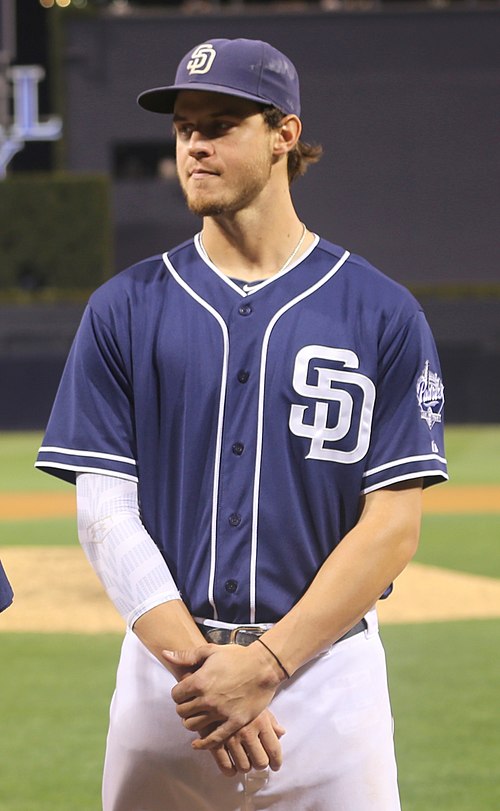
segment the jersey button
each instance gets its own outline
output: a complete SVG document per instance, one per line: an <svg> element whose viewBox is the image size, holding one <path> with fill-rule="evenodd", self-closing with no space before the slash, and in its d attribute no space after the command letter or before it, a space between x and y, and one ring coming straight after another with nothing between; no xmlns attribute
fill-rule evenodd
<svg viewBox="0 0 500 811"><path fill-rule="evenodd" d="M252 307L248 304L243 304L239 306L238 311L241 316L247 316L251 314L252 312Z"/></svg>
<svg viewBox="0 0 500 811"><path fill-rule="evenodd" d="M230 526L235 527L239 526L241 522L241 517L238 513L234 513L229 516L229 522Z"/></svg>
<svg viewBox="0 0 500 811"><path fill-rule="evenodd" d="M234 593L236 592L238 587L238 583L236 580L230 579L225 582L225 588L226 592L230 593Z"/></svg>
<svg viewBox="0 0 500 811"><path fill-rule="evenodd" d="M243 384L247 382L249 378L249 372L245 370L240 370L237 375L237 378L239 382Z"/></svg>
<svg viewBox="0 0 500 811"><path fill-rule="evenodd" d="M242 454L244 450L244 446L242 443L238 442L232 445L232 453L238 456Z"/></svg>

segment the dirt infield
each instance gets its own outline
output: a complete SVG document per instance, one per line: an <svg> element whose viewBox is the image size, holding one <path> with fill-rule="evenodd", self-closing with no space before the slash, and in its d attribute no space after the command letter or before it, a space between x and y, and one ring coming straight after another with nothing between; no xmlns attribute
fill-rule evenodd
<svg viewBox="0 0 500 811"><path fill-rule="evenodd" d="M66 492L4 492L0 493L0 520L9 520L13 521L71 517L76 514L76 502L75 491L73 487Z"/></svg>
<svg viewBox="0 0 500 811"><path fill-rule="evenodd" d="M500 485L451 485L447 484L439 487L432 487L423 491L423 504L424 512L428 514L445 513L457 513L464 514L479 513L500 514Z"/></svg>
<svg viewBox="0 0 500 811"><path fill-rule="evenodd" d="M79 547L7 547L2 549L2 558L16 593L14 605L0 617L0 631L63 632L88 633L121 632L124 627L123 621L111 604ZM378 603L381 624L500 617L500 579L475 576L414 563L397 579L395 591L389 600ZM32 520L75 516L75 497L73 491L55 493L0 493L0 520ZM424 512L429 513L470 513L479 512L500 513L500 487L473 487L445 486L424 492Z"/></svg>
<svg viewBox="0 0 500 811"><path fill-rule="evenodd" d="M79 547L7 547L2 550L2 561L11 581L15 594L14 604L0 618L0 631L59 632L92 633L119 632L124 629L124 623L107 597L101 585Z"/></svg>

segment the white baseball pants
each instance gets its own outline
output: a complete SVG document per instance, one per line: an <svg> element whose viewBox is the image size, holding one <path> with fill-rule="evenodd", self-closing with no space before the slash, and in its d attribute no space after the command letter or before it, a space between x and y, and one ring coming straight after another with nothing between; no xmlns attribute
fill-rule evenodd
<svg viewBox="0 0 500 811"><path fill-rule="evenodd" d="M271 705L272 711L288 732L281 739L284 761L280 771L257 771L228 778L221 775L208 752L194 752L189 745L194 735L183 728L170 695L175 680L130 631L126 636L118 669L116 690L112 701L103 784L103 811L312 811L400 811L399 799L384 651L378 633L376 612L367 614L368 630L339 643L304 667L280 687Z"/></svg>

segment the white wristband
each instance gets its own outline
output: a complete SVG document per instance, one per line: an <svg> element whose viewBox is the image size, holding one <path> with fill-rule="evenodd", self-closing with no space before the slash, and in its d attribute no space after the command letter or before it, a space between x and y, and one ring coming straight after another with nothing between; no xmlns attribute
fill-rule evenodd
<svg viewBox="0 0 500 811"><path fill-rule="evenodd" d="M157 546L141 522L138 504L137 486L135 482L104 474L82 473L77 476L76 488L77 494L78 537L85 554L101 581L108 595L119 612L131 628L140 616L155 606L173 599L180 599L180 594L169 569Z"/></svg>

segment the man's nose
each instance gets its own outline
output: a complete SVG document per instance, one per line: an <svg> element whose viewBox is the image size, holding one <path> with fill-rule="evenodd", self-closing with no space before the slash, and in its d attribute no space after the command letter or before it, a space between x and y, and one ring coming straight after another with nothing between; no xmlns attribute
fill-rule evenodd
<svg viewBox="0 0 500 811"><path fill-rule="evenodd" d="M197 130L192 131L189 143L189 152L191 156L206 155L213 153L213 147L209 138L201 132Z"/></svg>

